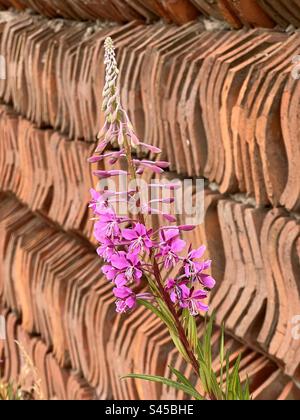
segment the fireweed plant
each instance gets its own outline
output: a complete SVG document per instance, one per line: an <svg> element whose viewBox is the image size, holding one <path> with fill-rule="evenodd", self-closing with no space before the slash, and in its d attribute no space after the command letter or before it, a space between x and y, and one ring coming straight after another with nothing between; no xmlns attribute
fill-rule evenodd
<svg viewBox="0 0 300 420"><path fill-rule="evenodd" d="M139 188L139 178L147 171L159 176L169 167L169 163L158 159L150 160L141 158L137 156L159 155L161 150L151 145L141 142L135 133L128 116L121 104L117 83L119 73L112 38L107 38L105 42L105 58L106 76L103 94L103 111L105 115L105 124L98 137L99 142L94 155L89 160L90 164L108 162L111 170L95 170L94 175L99 177L102 187L91 191L92 199L90 206L94 214L94 235L99 244L97 252L104 263L102 272L113 286L113 293L116 299L116 311L121 314L134 311L138 304L145 306L161 319L166 326L175 345L185 361L191 365L196 376L202 382L203 396L199 393L189 380L171 366L170 369L178 381L156 376L142 375L129 375L125 378L137 378L160 383L173 387L198 400L204 399L217 400L231 399L242 400L249 399L249 385L242 387L239 374L240 358L233 367L228 356L224 354L224 331L222 337L220 356L221 364L220 381L212 368L212 352L211 343L213 316L207 326L203 341L198 339L196 317L208 311L207 299L210 291L215 287L215 281L207 272L211 266L211 261L202 260L206 250L204 246L194 249L181 238L181 233L193 230L195 226L185 225L175 226L177 218L157 209L157 204L173 203L173 198L152 200L148 203L143 202ZM128 177L125 191L113 191L107 188L106 181L124 176ZM147 225L148 215L155 213L165 220L165 225L157 229ZM116 204L127 203L129 210L126 215L116 212ZM154 188L176 190L177 184L156 184Z"/></svg>

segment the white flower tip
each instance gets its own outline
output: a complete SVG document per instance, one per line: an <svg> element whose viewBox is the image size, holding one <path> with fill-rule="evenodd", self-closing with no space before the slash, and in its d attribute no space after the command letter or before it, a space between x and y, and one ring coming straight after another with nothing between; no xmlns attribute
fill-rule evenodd
<svg viewBox="0 0 300 420"><path fill-rule="evenodd" d="M113 41L111 37L107 37L105 40L104 47L105 45L105 49L113 49L114 47Z"/></svg>

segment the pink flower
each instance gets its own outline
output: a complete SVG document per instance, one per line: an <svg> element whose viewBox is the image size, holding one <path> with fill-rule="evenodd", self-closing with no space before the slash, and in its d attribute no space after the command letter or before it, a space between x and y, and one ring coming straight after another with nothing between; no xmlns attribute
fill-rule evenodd
<svg viewBox="0 0 300 420"><path fill-rule="evenodd" d="M185 282L178 282L172 279L168 279L166 286L166 289L170 294L171 299L173 303L178 303L183 304L184 300L189 297L190 293L190 289L187 287Z"/></svg>
<svg viewBox="0 0 300 420"><path fill-rule="evenodd" d="M146 226L140 223L136 223L133 229L123 229L122 234L123 238L131 242L129 248L129 252L137 254L144 250L148 252L152 248L153 244L150 238L151 230L147 230Z"/></svg>
<svg viewBox="0 0 300 420"><path fill-rule="evenodd" d="M189 297L185 299L184 303L189 310L189 311L192 316L196 316L200 313L198 312L201 311L208 312L209 308L208 305L203 303L202 301L207 298L207 294L205 291L201 290L196 290L190 289L190 295Z"/></svg>
<svg viewBox="0 0 300 420"><path fill-rule="evenodd" d="M157 257L162 257L164 261L164 265L166 269L169 269L177 264L179 260L179 254L182 252L186 245L186 242L179 238L180 231L176 228L171 229L164 229L160 231L160 239L161 241L159 245L160 252L157 255Z"/></svg>
<svg viewBox="0 0 300 420"><path fill-rule="evenodd" d="M97 170L93 172L94 175L102 179L104 179L119 176L127 176L127 172L122 170L113 170L107 171L101 170Z"/></svg>
<svg viewBox="0 0 300 420"><path fill-rule="evenodd" d="M99 256L103 258L106 262L110 262L111 258L116 252L116 246L114 242L107 238L104 238L100 246L98 247L97 252Z"/></svg>
<svg viewBox="0 0 300 420"><path fill-rule="evenodd" d="M204 254L206 250L206 246L201 246L199 249L191 251L188 255L184 263L185 275L193 281L193 282L198 281L205 287L209 289L213 289L216 283L214 279L203 271L209 269L211 265L211 261L208 260L203 262L197 262L193 260L197 259L201 259Z"/></svg>
<svg viewBox="0 0 300 420"><path fill-rule="evenodd" d="M127 254L123 251L116 254L111 257L111 262L112 268L110 274L114 272L115 276L113 280L118 287L122 287L129 283L130 284L134 283L139 284L143 274L141 268L141 263L139 260L138 255L132 254Z"/></svg>
<svg viewBox="0 0 300 420"><path fill-rule="evenodd" d="M168 280L166 288L170 294L171 299L174 304L178 304L183 309L188 309L193 317L199 314L199 310L200 311L208 312L209 307L201 301L207 298L207 293L202 290L195 290L194 288L190 288L183 282L177 282L172 279Z"/></svg>
<svg viewBox="0 0 300 420"><path fill-rule="evenodd" d="M116 311L121 314L126 313L135 308L137 303L137 297L133 291L130 288L126 287L120 287L113 290L114 294L117 299L116 304Z"/></svg>
<svg viewBox="0 0 300 420"><path fill-rule="evenodd" d="M121 230L120 225L124 219L118 217L115 213L113 209L107 209L101 213L100 220L95 223L94 234L96 239L101 243L106 239L110 239L113 240L121 237Z"/></svg>
<svg viewBox="0 0 300 420"><path fill-rule="evenodd" d="M102 267L102 271L105 276L106 276L107 280L113 282L115 279L118 273L118 270L114 267L111 265L105 265Z"/></svg>
<svg viewBox="0 0 300 420"><path fill-rule="evenodd" d="M140 141L139 146L151 152L152 153L156 154L160 154L162 151L162 150L154 146L148 144L142 143Z"/></svg>
<svg viewBox="0 0 300 420"><path fill-rule="evenodd" d="M94 212L94 213L98 214L104 211L108 206L108 202L107 200L108 198L106 194L102 194L93 189L90 190L90 191L92 198L92 202L91 200L90 207Z"/></svg>

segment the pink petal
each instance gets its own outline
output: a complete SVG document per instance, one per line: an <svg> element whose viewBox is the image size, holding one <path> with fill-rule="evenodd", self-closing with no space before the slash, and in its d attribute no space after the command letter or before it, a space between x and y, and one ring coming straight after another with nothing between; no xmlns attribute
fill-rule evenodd
<svg viewBox="0 0 300 420"><path fill-rule="evenodd" d="M166 241L170 241L170 240L179 236L179 230L176 228L171 228L163 231L164 233L165 239Z"/></svg>
<svg viewBox="0 0 300 420"><path fill-rule="evenodd" d="M131 289L126 287L122 287L118 288L114 288L113 292L115 296L116 297L122 299L128 298L132 293Z"/></svg>
<svg viewBox="0 0 300 420"><path fill-rule="evenodd" d="M215 278L214 280L211 276L207 275L201 275L202 284L209 289L213 289L215 287L216 283Z"/></svg>
<svg viewBox="0 0 300 420"><path fill-rule="evenodd" d="M103 159L102 156L93 156L89 158L88 161L90 163L95 163L101 161Z"/></svg>
<svg viewBox="0 0 300 420"><path fill-rule="evenodd" d="M177 220L178 219L174 216L167 214L163 214L163 216L165 219L166 220L171 223L175 223Z"/></svg>
<svg viewBox="0 0 300 420"><path fill-rule="evenodd" d="M99 199L100 195L100 193L93 189L90 189L90 193L94 201L97 201Z"/></svg>
<svg viewBox="0 0 300 420"><path fill-rule="evenodd" d="M149 238L145 238L144 241L145 247L150 248L152 248L154 244L153 243Z"/></svg>
<svg viewBox="0 0 300 420"><path fill-rule="evenodd" d="M141 143L138 145L146 149L147 151L148 149L151 153L160 154L162 152L161 149L158 148L154 146L148 144L142 143Z"/></svg>
<svg viewBox="0 0 300 420"><path fill-rule="evenodd" d="M186 246L186 242L184 240L178 239L176 240L172 243L172 244L171 248L174 253L180 253Z"/></svg>
<svg viewBox="0 0 300 420"><path fill-rule="evenodd" d="M124 237L125 239L130 241L138 238L138 236L136 232L134 231L136 230L130 229L124 229L122 232L123 239Z"/></svg>
<svg viewBox="0 0 300 420"><path fill-rule="evenodd" d="M142 277L143 276L143 272L141 270L137 269L135 271L135 276L137 280L140 280Z"/></svg>
<svg viewBox="0 0 300 420"><path fill-rule="evenodd" d="M135 230L138 236L142 236L142 237L146 235L147 234L147 230L145 226L143 224L139 223L137 223L135 227Z"/></svg>
<svg viewBox="0 0 300 420"><path fill-rule="evenodd" d="M98 177L103 178L103 179L112 177L116 176L120 176L127 175L127 173L126 171L118 170L105 171L101 170L96 170L98 171L94 171L93 174Z"/></svg>
<svg viewBox="0 0 300 420"><path fill-rule="evenodd" d="M184 309L188 308L189 306L189 302L181 301L180 302L180 307Z"/></svg>
<svg viewBox="0 0 300 420"><path fill-rule="evenodd" d="M198 249L197 250L193 250L190 254L190 259L198 259L202 257L206 251L206 246L202 245L204 246L202 246Z"/></svg>
<svg viewBox="0 0 300 420"><path fill-rule="evenodd" d="M172 279L168 279L166 283L166 288L169 289L173 288L175 285L176 284L174 280Z"/></svg>
<svg viewBox="0 0 300 420"><path fill-rule="evenodd" d="M103 274L107 277L107 279L111 281L114 280L116 273L113 267L106 265L107 266L103 266L102 269Z"/></svg>
<svg viewBox="0 0 300 420"><path fill-rule="evenodd" d="M178 302L177 301L177 293L176 295L175 291L172 291L170 295L171 301L174 303Z"/></svg>
<svg viewBox="0 0 300 420"><path fill-rule="evenodd" d="M191 231L195 229L197 227L193 225L181 225L183 226L179 226L178 229L181 231Z"/></svg>
<svg viewBox="0 0 300 420"><path fill-rule="evenodd" d="M111 257L111 263L112 263L114 267L120 270L122 270L126 268L128 268L129 264L128 261L125 256L115 255Z"/></svg>
<svg viewBox="0 0 300 420"><path fill-rule="evenodd" d="M101 179L109 178L111 177L110 173L108 171L98 170L97 171L93 171L93 174L98 177L103 178Z"/></svg>
<svg viewBox="0 0 300 420"><path fill-rule="evenodd" d="M203 262L203 266L202 271L209 270L207 269L211 268L212 262L212 260L208 260Z"/></svg>
<svg viewBox="0 0 300 420"><path fill-rule="evenodd" d="M170 163L165 161L157 161L155 162L156 166L157 166L163 169L166 169L170 167Z"/></svg>
<svg viewBox="0 0 300 420"><path fill-rule="evenodd" d="M133 266L136 266L139 262L139 258L137 254L136 254L131 253L127 255L127 260L129 260Z"/></svg>
<svg viewBox="0 0 300 420"><path fill-rule="evenodd" d="M127 175L128 175L128 172L123 170L112 170L108 172L112 175L111 176Z"/></svg>
<svg viewBox="0 0 300 420"><path fill-rule="evenodd" d="M198 301L197 303L196 301L196 305L199 311L208 312L209 310L209 306L203 303Z"/></svg>
<svg viewBox="0 0 300 420"><path fill-rule="evenodd" d="M127 305L129 309L133 309L136 305L136 297L134 296L130 296L130 297L126 299L126 305Z"/></svg>
<svg viewBox="0 0 300 420"><path fill-rule="evenodd" d="M127 284L127 280L124 274L119 274L115 279L114 281L117 287L119 288L125 286Z"/></svg>
<svg viewBox="0 0 300 420"><path fill-rule="evenodd" d="M201 290L196 290L198 291L194 291L192 298L196 300L201 300L207 298L207 293L205 291Z"/></svg>
<svg viewBox="0 0 300 420"><path fill-rule="evenodd" d="M181 284L183 285L180 285L180 289L181 289L183 295L183 299L185 300L189 298L191 293L191 289L189 289L185 284Z"/></svg>
<svg viewBox="0 0 300 420"><path fill-rule="evenodd" d="M107 140L103 140L105 141L100 142L96 149L96 153L102 153L107 146L108 143Z"/></svg>
<svg viewBox="0 0 300 420"><path fill-rule="evenodd" d="M141 163L141 167L142 166L148 169L157 174L161 174L165 172L164 171L162 168L157 167L157 166L145 163Z"/></svg>

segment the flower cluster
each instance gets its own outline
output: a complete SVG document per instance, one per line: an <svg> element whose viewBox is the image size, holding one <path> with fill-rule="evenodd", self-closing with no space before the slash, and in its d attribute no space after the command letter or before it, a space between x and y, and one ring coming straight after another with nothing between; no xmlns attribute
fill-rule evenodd
<svg viewBox="0 0 300 420"><path fill-rule="evenodd" d="M103 197L106 193L102 194L91 190L93 199L91 206L97 219L94 230L95 237L99 243L98 254L105 262L102 271L108 280L114 284L114 293L117 299L117 312L127 312L135 307L138 299L153 299L152 294L135 294L134 290L140 286L143 278L147 281L148 276L155 278L155 273L148 256L153 255L160 269L168 272L176 267L180 267L178 275L174 278L168 280L165 286L170 295L172 302L182 308L189 308L191 315L196 315L201 311L207 311L208 307L202 301L207 298L207 291L214 287L216 281L205 272L210 268L211 261L199 262L205 251L205 246L182 255L187 246L186 242L179 237L182 230L189 230L191 226L169 227L160 228L157 232L147 229L146 225L117 215L114 209Z"/></svg>
<svg viewBox="0 0 300 420"><path fill-rule="evenodd" d="M144 206L140 201L138 187L127 191L115 192L105 189L99 191L91 190L92 200L90 205L95 217L94 234L99 244L98 255L106 262L101 271L113 285L118 313L125 313L134 309L139 299L155 301L156 296L149 284L156 283L175 308L188 309L191 315L195 316L201 311L207 311L208 307L205 303L209 292L215 285L214 279L206 273L211 265L211 261L201 261L206 249L203 246L196 250L192 250L181 237L181 232L192 230L194 226L171 226L176 220L172 215L157 211L170 225L154 230L146 226L144 213L151 213L151 202ZM112 169L93 171L100 180L128 174L130 181L135 180L147 170L155 174L162 174L170 165L166 161L139 159L131 155L139 156L142 152L150 152L155 155L161 153L159 149L141 142L134 132L128 116L121 106L117 84L118 72L112 39L108 38L105 43L106 81L103 94L104 100L103 110L106 118L105 124L99 135L99 143L94 156L89 159L90 163L108 163ZM134 200L141 205L136 219L132 215L122 216L118 215L114 206L117 202ZM116 163L121 167L127 167L127 171L115 169ZM105 151L109 148L113 150L117 144L121 150L117 151ZM165 184L155 184L159 188L166 188ZM148 291L140 293L148 284ZM169 188L173 190L176 186L170 184ZM156 200L162 204L165 200ZM169 279L162 284L164 278Z"/></svg>

